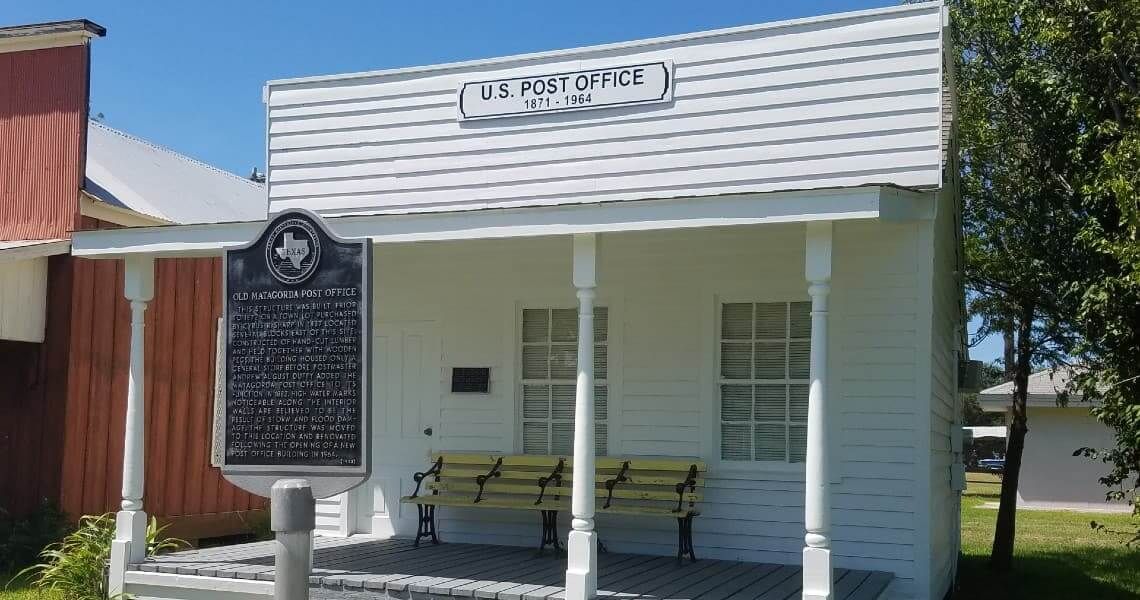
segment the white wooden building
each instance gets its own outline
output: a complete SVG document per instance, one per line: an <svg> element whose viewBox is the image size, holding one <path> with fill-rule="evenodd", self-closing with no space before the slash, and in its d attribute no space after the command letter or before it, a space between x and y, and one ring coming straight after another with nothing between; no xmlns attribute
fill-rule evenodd
<svg viewBox="0 0 1140 600"><path fill-rule="evenodd" d="M269 214L297 206L319 213L339 236L374 240L374 469L366 486L318 503L318 529L332 536L401 536L416 532L415 509L399 503L432 451L569 454L574 438L597 441L575 455L696 457L708 464L706 496L692 529L699 557L802 566L803 598L832 598L832 569L883 570L892 576L883 598L943 598L957 570L959 496L951 481L961 459L950 439L959 419L956 366L963 357L960 216L954 173L952 79L946 11L934 2L608 45L418 68L274 81L266 85ZM456 98L465 84L661 63L666 70L665 98L575 110L464 119ZM127 295L144 310L154 257L214 255L254 238L264 222L126 229L75 235L74 255L128 259ZM610 551L669 555L677 538L671 520L598 519L576 499L565 596L592 595L590 558L598 532ZM445 540L529 546L538 531L534 513L444 507L439 530ZM129 458L113 580L137 556L136 517L144 508L138 464ZM489 367L488 394L450 393L453 367ZM593 309L595 344L577 344L578 309ZM127 448L143 443L142 420L128 418ZM572 418L587 403L595 409L593 428ZM524 100L511 98L495 106L523 113ZM130 402L143 406L142 390L132 388ZM593 464L575 460L575 473Z"/></svg>

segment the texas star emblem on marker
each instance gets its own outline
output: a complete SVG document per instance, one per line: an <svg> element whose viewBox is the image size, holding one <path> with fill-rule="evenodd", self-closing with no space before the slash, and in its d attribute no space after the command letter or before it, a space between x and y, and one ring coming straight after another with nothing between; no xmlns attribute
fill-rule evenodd
<svg viewBox="0 0 1140 600"><path fill-rule="evenodd" d="M300 269L302 261L309 255L310 251L308 240L295 240L292 232L284 232L282 239L283 245L274 249L279 258L289 260L295 269Z"/></svg>

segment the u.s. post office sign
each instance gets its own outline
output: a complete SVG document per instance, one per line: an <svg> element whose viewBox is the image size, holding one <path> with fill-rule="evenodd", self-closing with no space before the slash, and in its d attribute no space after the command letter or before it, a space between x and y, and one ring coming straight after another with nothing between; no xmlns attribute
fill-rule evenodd
<svg viewBox="0 0 1140 600"><path fill-rule="evenodd" d="M575 111L632 105L671 102L673 95L673 61L658 61L649 63L617 66L595 69L461 83L458 90L457 110L459 120L483 119L558 112Z"/></svg>

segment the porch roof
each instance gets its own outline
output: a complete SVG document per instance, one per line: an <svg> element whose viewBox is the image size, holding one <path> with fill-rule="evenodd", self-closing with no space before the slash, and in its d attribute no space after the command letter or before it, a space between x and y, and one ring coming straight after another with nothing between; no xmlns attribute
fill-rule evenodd
<svg viewBox="0 0 1140 600"><path fill-rule="evenodd" d="M355 592L354 598L406 597L417 593L434 597L473 597L503 600L563 599L566 557L550 554L538 558L532 548L468 544L425 545L417 548L407 539L343 538L315 538L314 567L310 582L313 598L342 598L345 592ZM716 600L794 598L801 594L801 569L797 566L714 560L679 563L672 557L608 553L599 555L598 596ZM224 590L234 590L234 580L252 580L241 586L246 593L269 590L274 576L274 542L255 543L182 552L156 557L134 567L126 582L151 589L165 585L218 591L218 598L225 598ZM835 600L873 600L879 596L893 578L890 573L836 568Z"/></svg>
<svg viewBox="0 0 1140 600"><path fill-rule="evenodd" d="M798 222L874 219L901 221L932 217L934 207L930 194L889 186L861 186L852 188L572 205L456 211L439 213L326 216L326 222L335 234L345 238L369 238L378 243L389 243L544 236ZM72 255L93 258L117 258L137 254L161 256L220 256L227 247L242 245L255 237L264 225L263 220L212 224L129 228L74 233L72 240Z"/></svg>

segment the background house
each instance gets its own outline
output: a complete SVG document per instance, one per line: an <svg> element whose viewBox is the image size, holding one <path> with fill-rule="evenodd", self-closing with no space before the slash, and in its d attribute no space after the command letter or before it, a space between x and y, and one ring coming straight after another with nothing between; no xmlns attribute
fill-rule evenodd
<svg viewBox="0 0 1140 600"><path fill-rule="evenodd" d="M86 20L0 28L0 456L0 507L19 517L46 499L58 504L72 517L115 510L119 506L124 406L122 398L126 388L129 311L122 294L123 264L119 261L95 261L70 257L70 236L76 231L174 223L200 223L264 218L264 187L87 119L90 40L104 34L103 28ZM229 533L240 529L242 512L260 507L263 502L227 484L209 464L209 413L214 397L215 329L220 310L220 274L217 260L189 258L159 262L156 301L146 320L149 334L165 341L151 347L149 424L161 432L147 449L153 478L146 492L160 517L194 521L193 536Z"/></svg>
<svg viewBox="0 0 1140 600"><path fill-rule="evenodd" d="M1017 503L1019 507L1125 512L1131 509L1125 502L1106 502L1105 493L1109 490L1097 480L1108 471L1105 464L1079 456L1073 456L1073 451L1080 447L1108 448L1114 445L1111 429L1098 421L1090 414L1090 407L1079 394L1070 394L1066 407L1059 404L1058 395L1067 389L1071 372L1066 369L1048 369L1029 376L1027 407L1028 430L1019 481ZM1007 382L981 391L978 398L983 411L1009 414L1013 383Z"/></svg>

